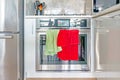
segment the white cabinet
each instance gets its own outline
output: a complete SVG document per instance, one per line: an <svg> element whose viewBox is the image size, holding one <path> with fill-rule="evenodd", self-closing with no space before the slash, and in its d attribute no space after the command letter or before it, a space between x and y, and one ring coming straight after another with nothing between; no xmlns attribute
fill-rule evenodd
<svg viewBox="0 0 120 80"><path fill-rule="evenodd" d="M120 30L120 15L119 17L120 9L120 5L115 5L117 6L114 6L102 12L98 13L96 18L94 18L94 32L95 30L94 34L94 38L95 44L94 42L95 63L95 71L110 72L120 72L120 57L119 59L120 53L120 36L119 38Z"/></svg>
<svg viewBox="0 0 120 80"><path fill-rule="evenodd" d="M97 25L95 27L95 63L96 63L95 67L97 71L118 71L116 72L120 71L120 56L119 58L120 54L120 35L119 37L120 31L120 17L115 17L111 18L104 18L101 20L97 20Z"/></svg>
<svg viewBox="0 0 120 80"><path fill-rule="evenodd" d="M46 15L46 14L34 16L34 10L33 3L34 5L34 0L26 0L25 3L24 8L25 6L25 18L24 20L25 24L24 28L25 38L24 42L25 48L24 47L25 57L25 78L34 77L53 77L51 78L64 77L68 78L77 77L75 78L84 77L82 78L91 77L119 77L120 73L120 57L119 59L120 53L120 36L119 38L120 30L120 18L118 14L120 13L120 5L118 5L114 7L99 13L93 16L91 15L86 15L87 14L91 14L92 7L90 3L92 3L92 0L82 0L80 4L83 4L72 8L70 8L74 11L75 10L79 11L74 13L81 13L78 15L76 15L72 13L70 13L70 15L61 9L57 9L62 11L62 13L57 13L53 11L57 10L55 8L49 0L43 0L46 1L47 7L45 11L50 13ZM87 33L89 36L89 41L88 39L89 45L89 47L87 47L89 54L89 71L54 71L56 72L50 71L36 71L36 52L37 54L36 47L36 35L37 29L40 30L46 30L49 28L41 28L37 26L37 20L42 19L49 19L55 19L59 18L63 19L76 18L81 19L85 18L89 18L91 19L91 23L93 22L93 24L89 24L90 26L86 28L82 28L76 27L73 29L79 29L84 32L87 31ZM66 1L67 0L61 0L65 3L62 4L60 0L59 4L58 8L60 8L64 6L66 11L67 6L65 5ZM55 5L56 5L55 0L53 0L53 3ZM82 10L78 10L78 6L80 8L82 8ZM79 15L81 14L85 14L85 15ZM51 8L50 12L49 9L49 8ZM71 5L67 5L69 6L71 7ZM69 0L71 1L73 0Z"/></svg>
<svg viewBox="0 0 120 80"><path fill-rule="evenodd" d="M25 46L24 50L25 54L25 76L26 78L33 77L74 77L74 76L78 77L79 75L80 74L76 74L80 72L81 77L85 77L92 76L91 72L89 75L90 69L91 71L90 62L90 36L91 32L90 30L91 26L90 21L91 17L92 1L93 0L80 0L82 1L76 0L77 1L72 0L66 1L68 0L40 0L40 3L45 2L46 6L46 7L44 10L44 14L42 15L35 15L34 2L36 0L25 0L25 5L24 3L25 10L24 8L25 16L25 26L24 30L25 36ZM70 23L68 27L75 29L79 29L80 31L80 35L81 35L83 40L82 41L84 45L83 47L85 48L83 52L84 53L85 53L82 57L86 57L82 60L82 59L78 62L80 62L80 65L77 61L77 64L74 65L68 65L68 63L62 66L62 68L66 70L67 71L66 72L58 71L59 69L56 68L57 64L53 65L52 69L57 69L57 70L52 71L37 71L37 65L40 65L40 63L37 64L37 56L38 58L41 57L36 55L39 54L37 50L40 49L37 45L41 45L40 44L36 42L40 39L36 37L40 37L38 32L40 32L40 34L44 34L45 36L45 31L50 28L58 28L63 27L61 28L65 28L67 27L57 26L56 27L55 21L58 20L69 20ZM46 25L48 21L48 24L50 19L53 23L51 27L50 26L46 26ZM44 68L44 65L42 69L48 70L52 68L50 68L45 66ZM72 70L79 70L77 73ZM74 72L72 73L67 72L68 71ZM72 61L72 64L75 62L73 61ZM82 72L87 71L84 73ZM61 64L60 67L57 68L60 68L61 66ZM85 15L88 14L90 15ZM89 24L86 24L87 23ZM50 64L49 65L50 67ZM40 67L39 68L40 70ZM55 75L57 76L54 76Z"/></svg>

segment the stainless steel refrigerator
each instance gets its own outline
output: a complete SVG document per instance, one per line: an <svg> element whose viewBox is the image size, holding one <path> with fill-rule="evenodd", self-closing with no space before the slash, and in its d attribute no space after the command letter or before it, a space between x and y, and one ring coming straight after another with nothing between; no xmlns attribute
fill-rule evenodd
<svg viewBox="0 0 120 80"><path fill-rule="evenodd" d="M20 77L23 77L23 62L22 64L23 60L22 58L23 54L23 29L22 31L24 23L23 21L24 21L23 17L24 19L23 8L23 0L0 0L0 80L14 80L23 79Z"/></svg>

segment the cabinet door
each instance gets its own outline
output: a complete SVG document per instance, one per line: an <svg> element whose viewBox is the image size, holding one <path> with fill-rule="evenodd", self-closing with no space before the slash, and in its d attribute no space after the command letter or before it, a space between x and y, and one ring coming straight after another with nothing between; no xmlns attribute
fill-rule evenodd
<svg viewBox="0 0 120 80"><path fill-rule="evenodd" d="M110 19L106 18L108 19L103 19L100 21L96 21L95 32L95 65L96 71L120 71L120 17L119 19L117 18L113 18L115 19L109 18Z"/></svg>

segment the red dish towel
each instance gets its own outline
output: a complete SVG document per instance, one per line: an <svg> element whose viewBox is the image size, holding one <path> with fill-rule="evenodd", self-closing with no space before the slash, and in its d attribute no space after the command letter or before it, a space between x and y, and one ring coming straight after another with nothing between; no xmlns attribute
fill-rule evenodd
<svg viewBox="0 0 120 80"><path fill-rule="evenodd" d="M62 51L58 52L57 56L58 56L59 59L64 60L78 60L79 59L78 52L79 37L79 31L77 30L60 30L58 36L57 45L62 47Z"/></svg>

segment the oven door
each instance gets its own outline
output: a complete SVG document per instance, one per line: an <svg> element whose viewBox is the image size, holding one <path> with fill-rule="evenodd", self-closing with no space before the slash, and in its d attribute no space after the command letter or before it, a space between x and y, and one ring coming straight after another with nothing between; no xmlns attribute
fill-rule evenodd
<svg viewBox="0 0 120 80"><path fill-rule="evenodd" d="M88 29L84 29L82 30L81 28L80 33L80 35L79 35L81 42L80 40L81 44L79 46L79 52L78 50L79 56L79 60L77 61L73 61L71 60L67 61L63 61L57 58L57 55L52 56L48 55L44 55L45 46L46 38L46 33L45 31L37 30L36 35L37 35L36 38L36 70L43 71L80 71L78 70L83 71L88 71L90 68L90 52L89 54L90 50L90 33Z"/></svg>

